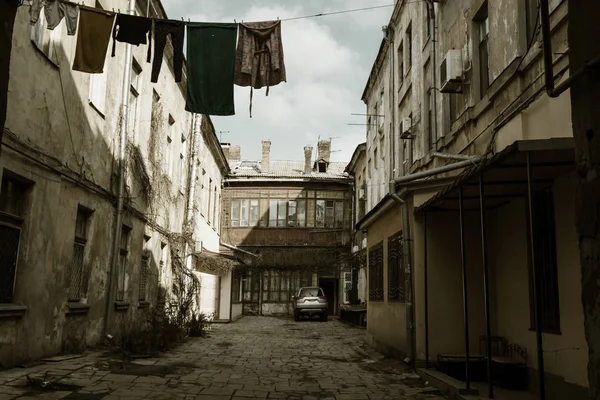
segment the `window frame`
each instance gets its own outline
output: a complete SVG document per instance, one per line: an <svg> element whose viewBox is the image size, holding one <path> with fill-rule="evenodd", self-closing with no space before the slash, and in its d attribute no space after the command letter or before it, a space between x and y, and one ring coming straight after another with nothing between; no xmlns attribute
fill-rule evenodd
<svg viewBox="0 0 600 400"><path fill-rule="evenodd" d="M78 205L76 217L75 228L73 243L73 253L69 270L69 283L67 300L70 302L76 302L80 301L87 296L87 282L86 278L87 270L85 260L85 253L87 245L89 228L93 211L90 209L81 205ZM81 250L81 264L78 268L75 264L75 253ZM82 217L84 225L83 232L79 231L78 225L80 215ZM74 271L75 268L80 269L78 281L75 278L76 275ZM73 285L78 285L79 290L75 291Z"/></svg>
<svg viewBox="0 0 600 400"><path fill-rule="evenodd" d="M388 302L393 303L406 303L405 280L405 273L403 259L403 254L402 232L398 232L388 238L387 257L387 274L388 278L387 293Z"/></svg>
<svg viewBox="0 0 600 400"><path fill-rule="evenodd" d="M376 302L384 302L384 291L383 262L384 250L383 241L369 248L368 255L368 271L369 301Z"/></svg>

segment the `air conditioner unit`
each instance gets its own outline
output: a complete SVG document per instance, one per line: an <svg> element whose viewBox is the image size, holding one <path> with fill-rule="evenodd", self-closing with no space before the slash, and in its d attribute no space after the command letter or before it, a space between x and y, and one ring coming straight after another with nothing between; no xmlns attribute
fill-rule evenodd
<svg viewBox="0 0 600 400"><path fill-rule="evenodd" d="M461 93L463 84L463 68L462 53L460 49L449 50L441 64L440 69L441 85L440 92L445 93Z"/></svg>
<svg viewBox="0 0 600 400"><path fill-rule="evenodd" d="M411 138L412 125L412 121L410 117L406 117L401 120L400 129L400 138L404 139L408 139Z"/></svg>

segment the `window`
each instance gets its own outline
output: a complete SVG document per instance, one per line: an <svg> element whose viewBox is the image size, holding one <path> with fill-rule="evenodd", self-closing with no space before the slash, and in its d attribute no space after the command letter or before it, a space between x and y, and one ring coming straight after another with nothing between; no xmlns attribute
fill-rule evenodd
<svg viewBox="0 0 600 400"><path fill-rule="evenodd" d="M166 285L163 281L163 270L167 260L167 253L168 249L166 243L161 241L160 246L160 252L161 250L159 265L159 277L158 281L159 283L157 300L157 304L164 305L166 301Z"/></svg>
<svg viewBox="0 0 600 400"><path fill-rule="evenodd" d="M36 24L31 27L31 40L38 50L42 52L50 61L56 65L58 65L58 60L57 49L60 42L62 31L62 23L56 26L54 30L49 30L44 10L39 14L39 18Z"/></svg>
<svg viewBox="0 0 600 400"><path fill-rule="evenodd" d="M542 332L560 333L560 321L556 242L554 195L551 188L534 192L533 201L533 218L535 251L534 256L536 273L540 275L538 279L541 284L540 288L542 302L541 306L542 318ZM530 261L529 266L530 312L531 329L536 329L534 286L534 277Z"/></svg>
<svg viewBox="0 0 600 400"><path fill-rule="evenodd" d="M278 303L283 303L288 302L291 298L291 293L296 290L291 288L291 277L292 273L290 271L276 270L269 270L263 272L263 289L262 298L263 302Z"/></svg>
<svg viewBox="0 0 600 400"><path fill-rule="evenodd" d="M428 42L430 40L431 36L431 24L430 17L431 19L429 7L427 3L423 3L423 14L424 22L423 20L424 34L424 44Z"/></svg>
<svg viewBox="0 0 600 400"><path fill-rule="evenodd" d="M147 299L147 284L149 269L149 256L148 245L150 237L145 235L144 237L143 252L141 257L140 272L140 277L138 294L138 298L139 302L145 302Z"/></svg>
<svg viewBox="0 0 600 400"><path fill-rule="evenodd" d="M369 263L368 273L369 293L369 301L383 301L384 297L383 292L383 242L369 249L368 263Z"/></svg>
<svg viewBox="0 0 600 400"><path fill-rule="evenodd" d="M124 301L125 297L126 287L126 276L127 264L128 252L129 236L131 229L125 225L122 226L120 241L120 248L118 269L118 280L117 301Z"/></svg>
<svg viewBox="0 0 600 400"><path fill-rule="evenodd" d="M217 188L215 185L213 193L213 205L212 224L215 229L216 228L216 224L217 206Z"/></svg>
<svg viewBox="0 0 600 400"><path fill-rule="evenodd" d="M285 200L278 200L277 203L278 210L277 217L277 226L280 227L285 227L286 225L286 209L287 201Z"/></svg>
<svg viewBox="0 0 600 400"><path fill-rule="evenodd" d="M297 226L300 227L305 227L306 225L306 200L298 200L296 201L297 209Z"/></svg>
<svg viewBox="0 0 600 400"><path fill-rule="evenodd" d="M532 41L537 29L539 11L538 4L538 0L526 0L525 4L526 10L525 8L526 22L526 30L527 44L529 45Z"/></svg>
<svg viewBox="0 0 600 400"><path fill-rule="evenodd" d="M405 275L403 265L403 250L402 237L400 233L388 238L388 302L405 302Z"/></svg>
<svg viewBox="0 0 600 400"><path fill-rule="evenodd" d="M376 171L378 168L378 149L376 148L374 149L373 162L373 166Z"/></svg>
<svg viewBox="0 0 600 400"><path fill-rule="evenodd" d="M138 63L133 57L132 65L131 80L129 102L129 132L134 139L136 142L138 138L137 126L139 95L141 91L140 84L140 76L142 69Z"/></svg>
<svg viewBox="0 0 600 400"><path fill-rule="evenodd" d="M407 74L410 69L412 64L412 28L410 24L409 25L406 31L405 41L406 43L406 72Z"/></svg>
<svg viewBox="0 0 600 400"><path fill-rule="evenodd" d="M325 201L323 200L316 200L316 211L315 218L316 224L314 225L318 228L323 228L325 225Z"/></svg>
<svg viewBox="0 0 600 400"><path fill-rule="evenodd" d="M338 202L335 202L335 227L336 229L340 229L344 227L344 203L340 201L336 201Z"/></svg>
<svg viewBox="0 0 600 400"><path fill-rule="evenodd" d="M239 272L234 271L233 273L232 290L232 301L233 303L237 303L241 302L242 288L242 277L241 277Z"/></svg>
<svg viewBox="0 0 600 400"><path fill-rule="evenodd" d="M78 301L87 296L87 272L84 266L84 256L88 235L88 228L92 211L80 206L77 211L75 229L73 253L70 268L70 275L68 297L68 301Z"/></svg>
<svg viewBox="0 0 600 400"><path fill-rule="evenodd" d="M334 206L335 202L333 201L326 201L325 208L325 228L334 228Z"/></svg>
<svg viewBox="0 0 600 400"><path fill-rule="evenodd" d="M237 200L232 200L231 219L231 227L249 227L249 204L250 200L245 199L241 200L235 199ZM259 200L252 200L257 202Z"/></svg>
<svg viewBox="0 0 600 400"><path fill-rule="evenodd" d="M257 226L260 219L260 211L259 200L257 199L252 199L254 200L250 200L250 226L255 227Z"/></svg>
<svg viewBox="0 0 600 400"><path fill-rule="evenodd" d="M398 74L398 89L402 86L404 78L404 53L403 42L400 42L397 52Z"/></svg>
<svg viewBox="0 0 600 400"><path fill-rule="evenodd" d="M293 227L297 226L297 202L291 199L288 203L288 227Z"/></svg>
<svg viewBox="0 0 600 400"><path fill-rule="evenodd" d="M410 159L409 145L408 140L403 140L402 147L403 145L403 169L405 174L408 173L411 164Z"/></svg>
<svg viewBox="0 0 600 400"><path fill-rule="evenodd" d="M16 276L21 229L25 210L27 193L31 184L25 183L17 178L11 176L5 169L0 188L0 242L2 245L0 247L0 303L8 303L12 301Z"/></svg>
<svg viewBox="0 0 600 400"><path fill-rule="evenodd" d="M488 5L486 1L478 12L476 17L477 29L478 29L479 51L480 93L480 98L484 97L489 86L489 76L488 53L489 26L488 11Z"/></svg>

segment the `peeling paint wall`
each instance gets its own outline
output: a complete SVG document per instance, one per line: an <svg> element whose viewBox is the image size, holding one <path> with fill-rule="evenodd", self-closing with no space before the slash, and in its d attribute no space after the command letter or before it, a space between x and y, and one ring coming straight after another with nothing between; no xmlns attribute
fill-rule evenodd
<svg viewBox="0 0 600 400"><path fill-rule="evenodd" d="M77 36L67 36L64 22L53 31L42 30L52 44L50 54L45 54L32 43L28 7L20 7L16 17L9 86L7 122L0 161L0 176L26 180L28 187L24 198L13 302L0 304L0 366L6 366L63 352L77 352L100 342L107 317L107 333L117 335L130 327L133 320L158 304L162 293L170 291L174 277L171 266L172 234L182 234L187 203L192 116L185 111L185 70L183 83L175 83L167 49L157 84L150 83L151 64L145 63L146 46L134 47L135 72L130 103L132 114L129 122L126 171L126 196L123 223L130 229L125 252L125 272L120 279L116 265L111 271L116 200L119 130L119 109L125 45L119 42L115 58L107 56L105 65L106 85L99 96L91 88L98 76L71 70ZM72 269L77 212L79 205L89 211L83 256L82 295L78 301L68 301L74 274ZM200 153L201 161L213 177L213 183L220 189L225 164L214 170L221 149L212 145L212 151ZM218 231L211 228L211 234L197 228L195 240L218 246ZM112 272L114 279L113 295L123 279L123 301L107 300L109 276ZM102 1L104 8L126 9L125 0ZM199 215L195 222L207 224L203 216ZM214 135L214 127L210 124L207 136ZM147 277L145 291L142 282L144 272ZM26 310L9 316L24 305ZM159 3L154 3L151 8L161 10ZM148 268L143 268L145 256Z"/></svg>

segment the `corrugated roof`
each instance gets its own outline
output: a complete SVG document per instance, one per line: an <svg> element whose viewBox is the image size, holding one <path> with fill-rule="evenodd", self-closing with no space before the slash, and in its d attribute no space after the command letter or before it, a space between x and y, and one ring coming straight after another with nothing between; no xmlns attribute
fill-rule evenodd
<svg viewBox="0 0 600 400"><path fill-rule="evenodd" d="M310 174L304 173L304 161L283 160L279 161L270 161L269 168L269 172L265 173L261 171L261 161L242 161L230 162L231 172L230 177L237 177L275 178L300 178L323 179L350 179L349 175L343 171L348 163L340 162L330 162L327 167L327 172L323 173L312 170Z"/></svg>

